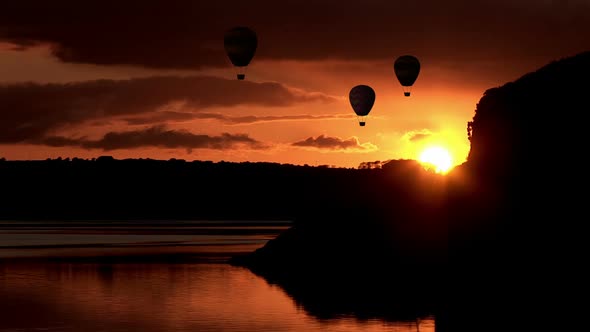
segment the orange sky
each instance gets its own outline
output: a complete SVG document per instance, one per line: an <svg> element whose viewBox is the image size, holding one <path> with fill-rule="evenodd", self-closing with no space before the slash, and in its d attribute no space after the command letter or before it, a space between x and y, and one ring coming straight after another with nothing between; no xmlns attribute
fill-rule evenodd
<svg viewBox="0 0 590 332"><path fill-rule="evenodd" d="M62 0L46 8L36 2L23 0L0 13L0 132L0 156L9 159L36 159L109 155L119 158L182 158L188 160L265 161L299 164L357 167L361 162L394 159L415 159L426 146L439 145L449 149L456 165L464 161L470 148L465 129L484 90L506 83L553 60L586 50L590 42L590 5L584 1L482 1L477 7L467 2L424 1L421 6L394 1L369 0L355 5L329 0L317 2L286 1L281 7L267 0L256 0L247 5L222 6L184 1L150 1L143 9L95 1L84 3ZM223 29L242 24L250 26L258 32L259 48L248 69L246 81L238 81L223 51ZM401 54L414 54L423 66L409 98L405 98L393 71L393 61ZM357 84L368 84L376 91L376 101L364 128L359 126L348 100L348 91ZM304 141L313 143L308 148L292 144Z"/></svg>

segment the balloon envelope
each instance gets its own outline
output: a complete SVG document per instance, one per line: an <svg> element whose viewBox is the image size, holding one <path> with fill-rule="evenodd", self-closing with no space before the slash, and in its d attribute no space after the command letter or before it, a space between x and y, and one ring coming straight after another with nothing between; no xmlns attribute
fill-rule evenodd
<svg viewBox="0 0 590 332"><path fill-rule="evenodd" d="M369 113L374 105L375 99L375 94L374 90L370 87L366 85L357 85L350 90L349 95L349 100L354 111L359 118L359 122L360 126L365 126L365 118Z"/></svg>
<svg viewBox="0 0 590 332"><path fill-rule="evenodd" d="M248 27L235 27L225 32L224 45L225 51L232 64L237 67L245 67L249 65L255 54L258 44L257 33ZM238 73L238 78L243 80L245 74Z"/></svg>
<svg viewBox="0 0 590 332"><path fill-rule="evenodd" d="M397 58L394 63L394 71L396 76L398 80L402 86L407 87L412 86L415 82L419 74L420 70L420 63L418 59L414 56L410 55L404 55Z"/></svg>
<svg viewBox="0 0 590 332"><path fill-rule="evenodd" d="M359 116L364 116L368 115L372 108L374 104L375 100L375 94L374 90L370 87L366 85L357 85L350 90L349 95L349 99L352 107L355 113Z"/></svg>

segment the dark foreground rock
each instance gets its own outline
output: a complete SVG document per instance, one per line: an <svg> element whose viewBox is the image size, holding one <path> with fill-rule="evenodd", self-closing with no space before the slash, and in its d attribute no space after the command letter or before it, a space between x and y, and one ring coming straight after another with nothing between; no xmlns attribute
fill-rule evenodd
<svg viewBox="0 0 590 332"><path fill-rule="evenodd" d="M427 172L411 162L405 163L395 162L386 166L358 186L359 197L339 206L323 206L316 204L306 209L301 209L301 218L296 221L294 226L252 254L235 257L231 260L232 264L247 267L271 283L280 285L292 298L311 314L321 318L337 317L346 314L362 318L385 318L395 320L411 320L435 314L439 308L445 281L446 251L446 236L443 217L445 181L444 177ZM382 186L390 189L371 193L371 186Z"/></svg>

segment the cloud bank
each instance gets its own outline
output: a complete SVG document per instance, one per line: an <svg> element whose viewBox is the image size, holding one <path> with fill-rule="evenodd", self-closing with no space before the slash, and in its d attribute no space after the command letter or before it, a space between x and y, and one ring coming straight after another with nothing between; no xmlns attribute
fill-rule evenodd
<svg viewBox="0 0 590 332"><path fill-rule="evenodd" d="M133 2L102 0L56 0L49 2L34 0L20 0L4 2L0 16L0 40L14 43L21 49L40 43L51 44L54 55L64 62L110 65L117 64L135 65L156 68L197 68L230 66L223 49L223 33L238 22L256 29L259 36L259 47L254 60L317 60L334 59L347 60L392 59L397 55L412 53L423 59L444 59L460 65L463 61L471 61L561 56L586 50L590 42L590 3L584 0L554 1L526 0L483 0L479 1L453 0L392 1L368 0L353 4L335 0L328 0L308 2L259 0L214 2L186 0L146 0L139 6Z"/></svg>
<svg viewBox="0 0 590 332"><path fill-rule="evenodd" d="M106 133L102 138L95 140L91 140L84 138L71 138L60 136L49 136L35 142L35 143L53 147L80 147L86 149L100 149L107 151L121 149L133 149L145 147L154 147L174 149L179 148L184 148L190 153L195 149L205 149L226 150L239 148L258 149L264 149L269 147L245 134L234 134L224 133L218 136L214 136L199 134L195 134L185 130L171 130L167 129L163 126L156 126L138 130L115 132Z"/></svg>
<svg viewBox="0 0 590 332"><path fill-rule="evenodd" d="M233 123L242 123L288 119L277 116L261 117L227 117L210 113L198 114L203 110L219 107L229 107L243 105L267 107L285 107L301 103L314 102L329 103L338 99L318 92L307 93L300 90L291 89L279 83L260 83L232 80L203 76L190 76L188 77L153 77L124 80L102 80L61 84L47 84L25 83L0 85L0 143L15 143L44 137L55 130L68 125L78 125L88 121L97 121L124 118L130 123L141 124L164 124L168 121L188 120L194 118L218 118L222 121ZM297 115L290 118L297 119Z"/></svg>

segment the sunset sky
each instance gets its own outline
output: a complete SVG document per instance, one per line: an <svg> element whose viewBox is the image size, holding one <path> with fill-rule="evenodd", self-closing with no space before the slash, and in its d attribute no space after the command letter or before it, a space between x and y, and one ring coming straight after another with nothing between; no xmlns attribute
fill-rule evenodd
<svg viewBox="0 0 590 332"><path fill-rule="evenodd" d="M416 159L425 148L436 145L450 150L455 165L464 162L469 150L466 127L484 90L503 84L552 61L590 49L590 0L489 0L471 1L409 0L222 1L166 0L159 1L35 0L9 0L0 7L0 156L8 159L87 158L109 155L119 158L140 158L228 161L266 161L283 163L356 167L362 162L395 159ZM258 49L247 71L246 81L238 81L223 48L224 31L235 26L249 26L258 34ZM393 61L403 54L413 54L423 65L410 97L405 97L393 71ZM360 127L347 97L351 87L360 84L372 86L377 97L365 127Z"/></svg>

